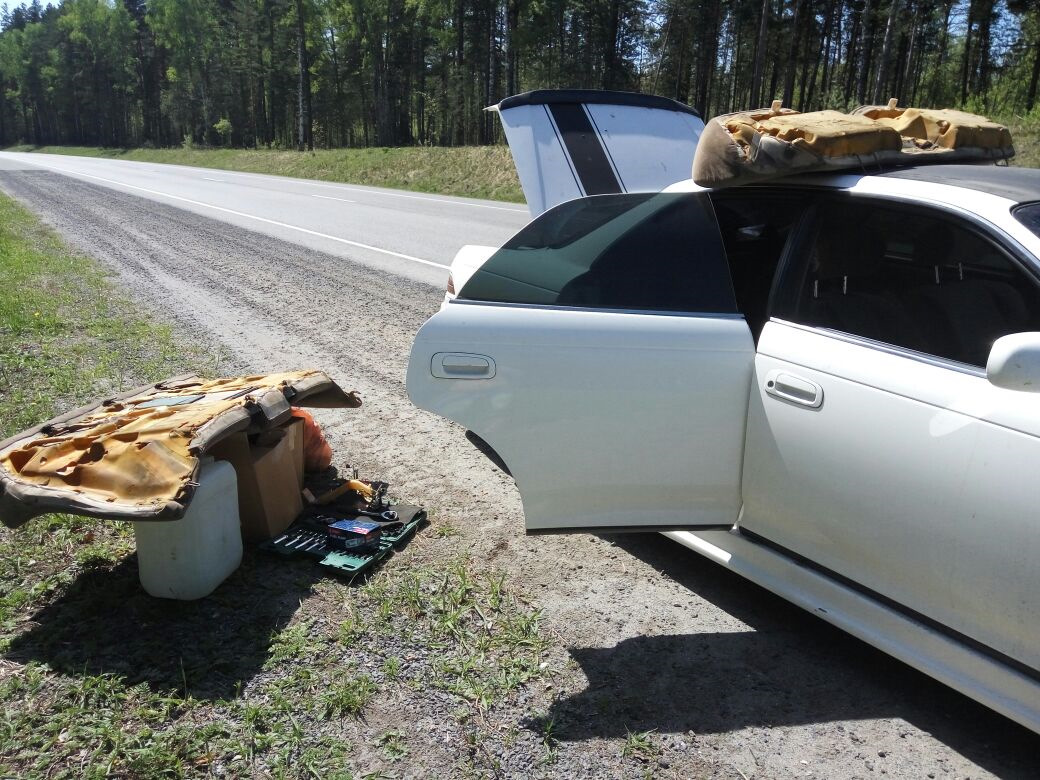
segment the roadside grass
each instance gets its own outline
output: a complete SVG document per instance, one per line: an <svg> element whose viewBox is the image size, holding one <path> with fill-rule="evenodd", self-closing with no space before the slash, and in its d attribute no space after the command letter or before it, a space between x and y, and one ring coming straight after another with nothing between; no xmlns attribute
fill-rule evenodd
<svg viewBox="0 0 1040 780"><path fill-rule="evenodd" d="M549 673L539 614L514 594L502 574L485 573L438 537L421 535L368 579L351 582L321 577L314 564L246 551L241 568L209 598L187 604L149 598L138 585L131 525L52 514L0 533L0 776L69 778L136 777L353 777L355 760L370 770L372 749L390 766L424 752L407 723L443 709L443 719L478 724L522 686ZM4 436L106 393L186 370L207 371L206 358L183 347L169 330L145 318L118 294L95 263L72 252L22 208L0 194L0 430Z"/></svg>
<svg viewBox="0 0 1040 780"><path fill-rule="evenodd" d="M160 148L113 149L109 148L19 145L8 147L7 151L35 152L183 165L223 170L278 175L324 181L396 188L413 191L523 203L524 198L508 146L362 148L323 150L304 152L277 150ZM1011 128L1017 152L1011 164L1027 167L1040 167L1040 114L996 118Z"/></svg>
<svg viewBox="0 0 1040 780"><path fill-rule="evenodd" d="M652 739L652 731L636 733L627 730L621 753L623 758L630 758L645 762L655 759L660 752L659 748L655 745Z"/></svg>
<svg viewBox="0 0 1040 780"><path fill-rule="evenodd" d="M8 147L7 151L29 151L193 166L233 171L269 174L326 181L396 188L432 193L524 203L513 160L506 146L364 148L317 150L311 152L235 149L114 149L93 147L23 146Z"/></svg>
<svg viewBox="0 0 1040 780"><path fill-rule="evenodd" d="M0 439L89 399L158 378L186 364L184 352L176 345L168 328L153 323L114 292L104 273L91 261L68 250L53 233L39 224L32 215L11 199L0 194Z"/></svg>
<svg viewBox="0 0 1040 780"><path fill-rule="evenodd" d="M381 696L403 691L421 701L436 690L454 692L465 711L477 715L540 674L547 642L538 635L538 615L511 597L493 608L486 578L472 575L470 562L460 560L449 566L388 567L363 584L325 580L314 583L289 625L271 634L262 671L222 697L194 691L200 673L198 659L180 658L180 667L147 676L129 670L160 664L161 637L119 641L133 625L113 614L99 615L98 605L82 594L64 610L66 617L97 626L114 617L113 638L126 656L118 671L104 672L78 652L72 664L5 628L6 657L0 663L0 697L5 713L0 722L0 774L98 778L117 775L152 777L208 774L298 776L300 756L307 756L313 777L342 776L356 741L375 740L391 764L410 753L408 730L373 727L377 736L344 737L345 723L363 730L369 710ZM135 571L107 571L120 582L111 595L130 596L142 624L171 619L195 641L213 630L213 614L230 617L209 599L194 605L176 605L172 611L191 615L170 618L171 607L132 593ZM353 644L344 648L337 623L321 618L338 610L373 615ZM37 615L62 595L60 586L38 601ZM208 655L211 662L221 658L219 641ZM236 600L243 583L233 581L230 596ZM30 633L36 618L26 619Z"/></svg>
<svg viewBox="0 0 1040 780"><path fill-rule="evenodd" d="M1016 155L1012 160L1013 165L1025 167L1040 167L1040 112L1036 111L1026 117L1018 116L1000 120L1010 128L1016 151Z"/></svg>
<svg viewBox="0 0 1040 780"><path fill-rule="evenodd" d="M105 275L91 260L69 251L55 235L9 197L0 194L0 439L94 398L120 391L201 363L198 355L188 354L175 343L169 330L136 313L127 301L114 293ZM39 535L31 542L5 529L0 534L0 628L7 636L25 616L71 582L73 572L110 565L134 549L128 526L103 526L91 520L55 514L34 524Z"/></svg>

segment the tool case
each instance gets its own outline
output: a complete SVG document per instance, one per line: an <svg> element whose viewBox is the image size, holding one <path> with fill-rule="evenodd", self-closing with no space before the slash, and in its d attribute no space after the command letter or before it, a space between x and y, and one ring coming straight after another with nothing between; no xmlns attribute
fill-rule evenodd
<svg viewBox="0 0 1040 780"><path fill-rule="evenodd" d="M306 556L317 560L319 565L339 574L353 576L365 572L405 543L427 519L424 508L405 504L387 506L399 516L400 525L386 530L372 547L364 552L338 550L331 542L328 530L329 514L317 510L306 513L281 535L260 545L260 549L284 556ZM336 512L336 519L347 519L368 520L364 515L352 515L349 510Z"/></svg>

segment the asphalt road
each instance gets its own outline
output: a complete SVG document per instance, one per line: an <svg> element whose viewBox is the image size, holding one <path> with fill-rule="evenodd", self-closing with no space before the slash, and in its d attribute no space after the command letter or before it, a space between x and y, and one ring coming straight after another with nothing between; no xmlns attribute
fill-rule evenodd
<svg viewBox="0 0 1040 780"><path fill-rule="evenodd" d="M397 491L434 509L434 525L456 528L458 536L424 535L418 545L450 545L485 565L506 571L542 614L545 631L554 638L551 683L522 693L510 708L490 710L482 737L500 759L501 767L486 776L719 778L846 777L929 778L1035 777L1040 760L1040 740L999 716L658 535L525 537L516 487L468 444L457 426L412 407L403 389L407 353L416 329L436 310L443 290L444 265L461 243L499 242L525 222L523 208L390 191L112 161L0 154L0 188L24 202L78 248L110 267L130 294L193 345L218 357L222 373L320 366L363 395L363 409L321 416L337 457L390 482ZM451 739L414 745L412 761L429 776L447 776L465 735ZM621 759L629 733L649 733L662 756L656 766ZM399 724L431 716L406 700L385 716ZM554 764L541 763L541 732L548 722L558 743ZM335 193L350 203L315 198ZM450 711L437 712L440 722L452 722ZM74 168L73 179L53 171Z"/></svg>
<svg viewBox="0 0 1040 780"><path fill-rule="evenodd" d="M41 169L55 172L185 210L375 268L443 288L451 260L462 244L498 245L524 225L530 217L524 205L405 192L397 190L171 165L58 155L0 152L0 171Z"/></svg>

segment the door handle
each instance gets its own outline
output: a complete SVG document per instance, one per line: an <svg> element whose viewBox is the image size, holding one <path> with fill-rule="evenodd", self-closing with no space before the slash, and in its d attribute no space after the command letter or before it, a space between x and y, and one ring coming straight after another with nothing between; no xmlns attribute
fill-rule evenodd
<svg viewBox="0 0 1040 780"><path fill-rule="evenodd" d="M766 393L780 399L809 408L818 408L822 405L824 395L823 388L815 382L783 371L775 370L767 374L765 386Z"/></svg>
<svg viewBox="0 0 1040 780"><path fill-rule="evenodd" d="M431 372L434 377L456 379L488 379L494 377L496 372L495 360L488 356L466 353L436 353L431 360Z"/></svg>

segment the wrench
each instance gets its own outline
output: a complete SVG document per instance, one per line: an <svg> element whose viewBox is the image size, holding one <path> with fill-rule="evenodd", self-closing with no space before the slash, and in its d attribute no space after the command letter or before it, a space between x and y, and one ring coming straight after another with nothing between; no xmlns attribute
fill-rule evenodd
<svg viewBox="0 0 1040 780"><path fill-rule="evenodd" d="M354 514L370 517L385 522L395 522L399 520L399 516L397 512L393 510L388 510L380 512L375 512L366 510L357 509L351 510Z"/></svg>

